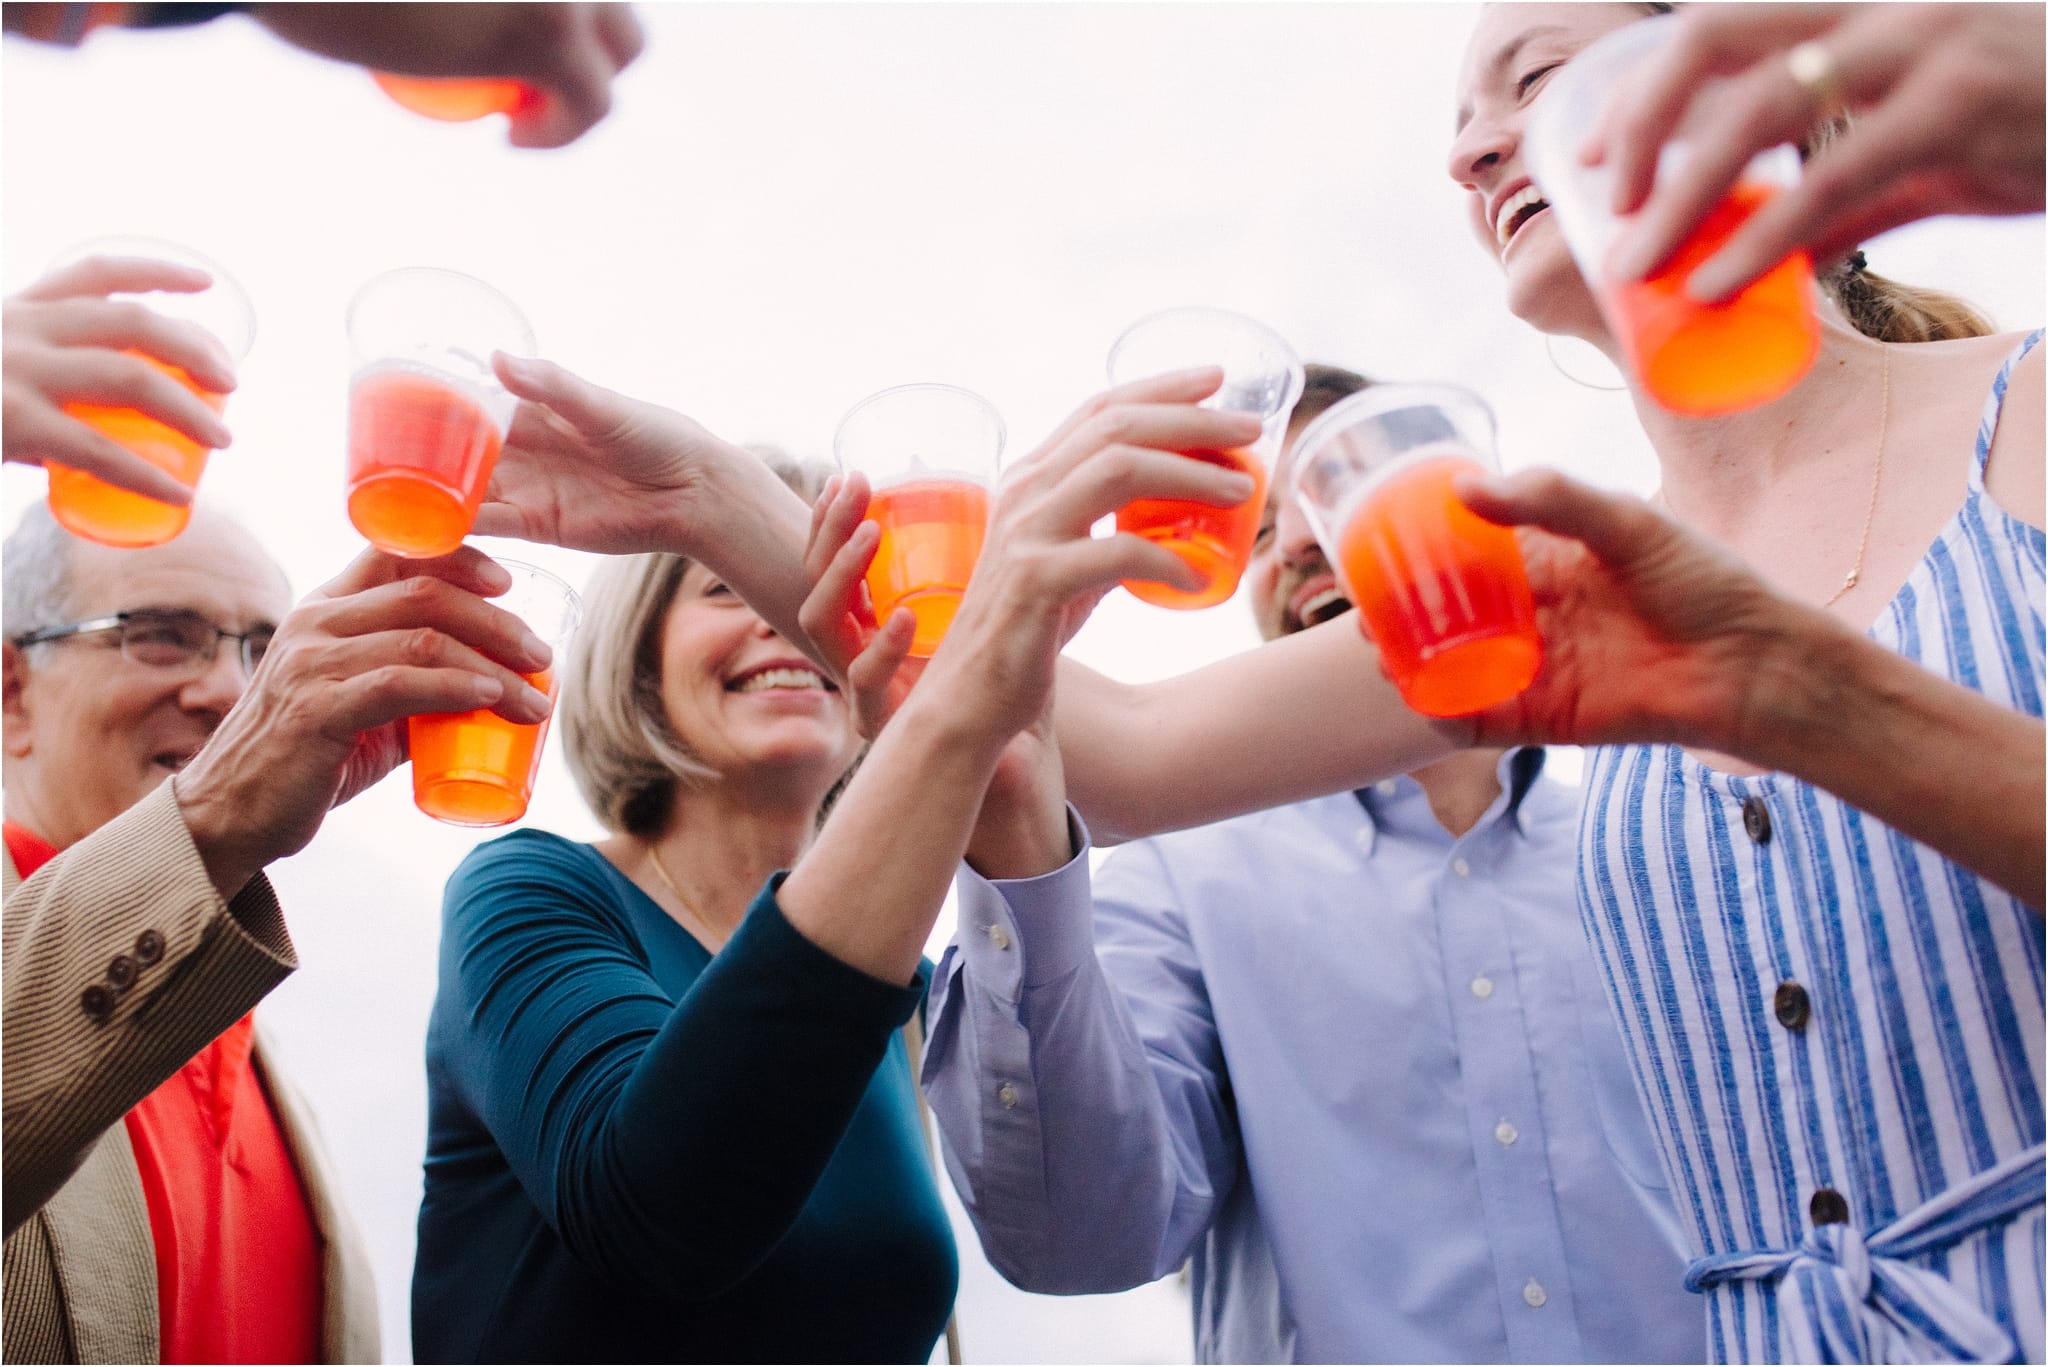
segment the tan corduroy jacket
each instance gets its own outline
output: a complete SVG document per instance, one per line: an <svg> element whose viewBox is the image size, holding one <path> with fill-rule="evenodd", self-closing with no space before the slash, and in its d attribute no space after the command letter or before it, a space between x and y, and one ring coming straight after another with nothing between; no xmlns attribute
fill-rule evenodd
<svg viewBox="0 0 2048 1367"><path fill-rule="evenodd" d="M145 1198L122 1118L128 1110L240 1017L297 966L280 910L266 879L259 877L229 905L215 891L166 784L23 884L10 859L1 859L0 976L4 976L4 1020L0 1020L0 1160L4 1160L4 1300L0 1300L0 1354L8 1362L154 1362L160 1357L156 1272ZM374 1285L359 1236L335 1197L308 1114L266 1058L259 1037L255 1059L295 1160L323 1246L323 1359L332 1362L376 1362L378 1346Z"/></svg>

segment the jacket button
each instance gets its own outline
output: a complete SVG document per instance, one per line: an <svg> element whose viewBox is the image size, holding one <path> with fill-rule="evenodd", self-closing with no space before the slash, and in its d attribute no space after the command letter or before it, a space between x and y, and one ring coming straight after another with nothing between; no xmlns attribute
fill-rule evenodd
<svg viewBox="0 0 2048 1367"><path fill-rule="evenodd" d="M125 991L132 987L138 977L139 969L135 960L126 954L115 956L108 965L106 978L109 984L117 991Z"/></svg>
<svg viewBox="0 0 2048 1367"><path fill-rule="evenodd" d="M1840 1192L1823 1186L1815 1191L1809 1203L1809 1212L1812 1222L1817 1226L1828 1224L1840 1224L1849 1222L1849 1210L1846 1200Z"/></svg>
<svg viewBox="0 0 2048 1367"><path fill-rule="evenodd" d="M1744 800L1741 806L1744 829L1752 840L1759 845L1770 843L1772 835L1772 828L1768 810L1761 798L1752 797Z"/></svg>
<svg viewBox="0 0 2048 1367"><path fill-rule="evenodd" d="M1776 1018L1783 1027L1792 1031L1803 1031L1810 1019L1811 1009L1810 997L1805 988L1795 981L1787 980L1779 984L1774 994L1773 1005Z"/></svg>
<svg viewBox="0 0 2048 1367"><path fill-rule="evenodd" d="M134 956L138 963L145 967L152 966L163 959L166 946L163 935L154 929L142 932L137 938Z"/></svg>
<svg viewBox="0 0 2048 1367"><path fill-rule="evenodd" d="M89 1018L97 1022L103 1022L109 1019L113 1013L115 1005L113 993L102 984L93 984L82 991L80 1002L82 1008Z"/></svg>

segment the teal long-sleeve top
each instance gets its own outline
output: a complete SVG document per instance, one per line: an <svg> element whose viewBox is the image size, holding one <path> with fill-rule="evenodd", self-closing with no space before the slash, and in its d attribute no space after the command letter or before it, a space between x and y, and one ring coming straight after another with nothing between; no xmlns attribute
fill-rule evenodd
<svg viewBox="0 0 2048 1367"><path fill-rule="evenodd" d="M955 1250L925 1152L900 1028L921 1001L927 969L907 988L872 979L817 948L783 918L772 879L715 958L592 847L525 830L483 845L460 866L446 888L437 996L428 1031L429 1132L411 1304L416 1361L647 1361L924 1362L942 1329L958 1282Z"/></svg>

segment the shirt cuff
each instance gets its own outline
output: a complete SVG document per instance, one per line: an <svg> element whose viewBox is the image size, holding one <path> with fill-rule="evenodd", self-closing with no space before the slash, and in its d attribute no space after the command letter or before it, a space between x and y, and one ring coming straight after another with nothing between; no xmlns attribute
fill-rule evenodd
<svg viewBox="0 0 2048 1367"><path fill-rule="evenodd" d="M963 862L955 881L959 900L956 942L970 972L994 995L1012 1000L1023 989L1055 982L1070 976L1094 955L1092 889L1089 858L1093 841L1080 815L1069 803L1067 813L1077 853L1062 867L1031 879L987 880Z"/></svg>

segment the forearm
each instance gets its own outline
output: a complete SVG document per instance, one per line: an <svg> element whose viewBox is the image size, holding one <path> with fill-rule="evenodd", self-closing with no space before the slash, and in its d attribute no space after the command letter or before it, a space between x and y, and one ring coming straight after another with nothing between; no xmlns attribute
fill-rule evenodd
<svg viewBox="0 0 2048 1367"><path fill-rule="evenodd" d="M780 892L780 902L792 925L819 947L849 965L884 982L904 983L916 972L925 943L966 845L1006 737L969 721L947 680L928 675L876 742L811 848L804 854Z"/></svg>
<svg viewBox="0 0 2048 1367"><path fill-rule="evenodd" d="M739 448L731 448L731 458L712 465L703 498L697 500L685 538L676 548L697 557L781 635L821 665L830 668L798 621L799 611L812 586L803 564L811 510L762 460Z"/></svg>
<svg viewBox="0 0 2048 1367"><path fill-rule="evenodd" d="M1047 1294L1104 1293L1151 1281L1178 1266L1216 1209L1215 1169L1229 1170L1232 1151L1222 1126L1214 1071L1180 1066L1187 1040L1162 1041L1163 1055L1176 1059L1155 1079L1152 1056L1127 1006L1095 958L1086 854L1045 877L997 886L967 871L959 879L960 930L934 981L925 1078L956 1186L993 1264L1015 1285ZM1206 1023L1206 1012L1176 1000L1154 1018Z"/></svg>
<svg viewBox="0 0 2048 1367"><path fill-rule="evenodd" d="M1751 709L1739 733L1722 742L1739 758L1794 774L1995 883L2037 910L2044 905L2044 812L2048 812L2043 723L1947 680L1815 613L1787 635L1779 655L1759 665Z"/></svg>
<svg viewBox="0 0 2048 1367"><path fill-rule="evenodd" d="M1359 786L1415 768L1470 744L1467 724L1426 719L1407 708L1379 670L1376 654L1348 617L1231 657L1178 678L1145 685L1122 685L1063 657L1056 701L1056 722L1068 796L1103 842L1122 840L1179 829Z"/></svg>

